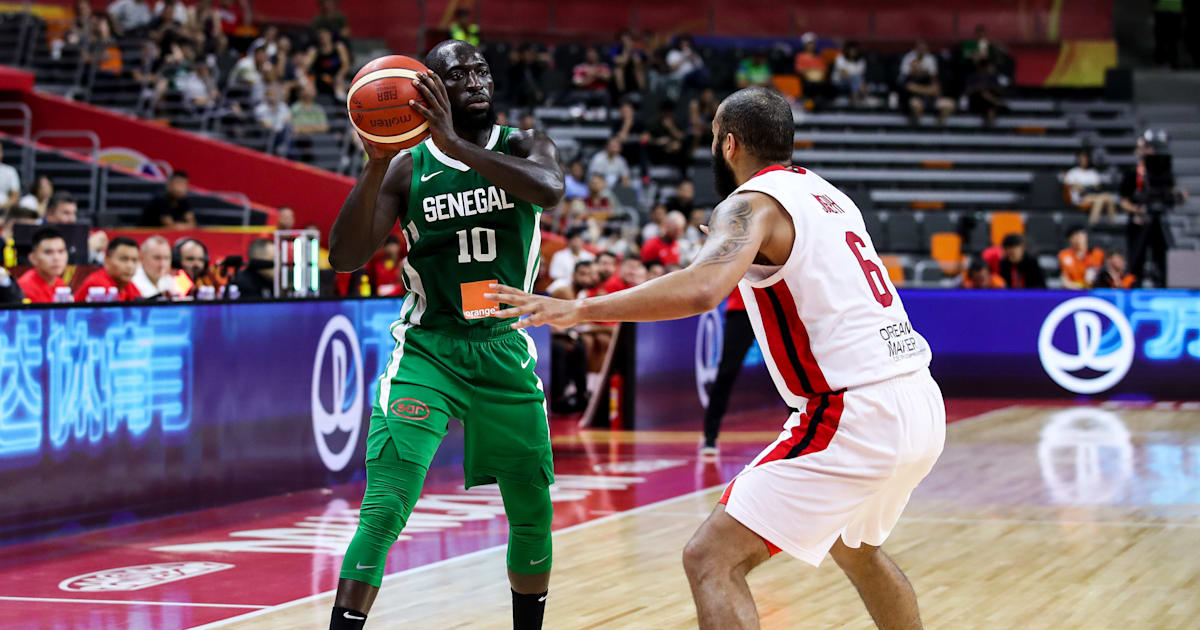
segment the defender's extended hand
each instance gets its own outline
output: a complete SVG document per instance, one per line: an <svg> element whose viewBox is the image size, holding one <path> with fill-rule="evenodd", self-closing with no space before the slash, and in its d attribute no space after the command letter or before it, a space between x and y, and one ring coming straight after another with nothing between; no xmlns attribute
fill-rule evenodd
<svg viewBox="0 0 1200 630"><path fill-rule="evenodd" d="M418 73L412 82L423 97L424 103L415 99L410 99L409 104L428 121L431 136L436 146L449 156L453 157L453 143L460 140L454 130L451 106L445 86L439 76L432 72Z"/></svg>
<svg viewBox="0 0 1200 630"><path fill-rule="evenodd" d="M578 301L564 300L530 294L521 290L498 284L493 284L488 286L492 292L485 294L485 298L513 306L499 311L492 315L497 318L506 318L528 316L512 324L513 329L549 324L562 327L568 327L580 322Z"/></svg>

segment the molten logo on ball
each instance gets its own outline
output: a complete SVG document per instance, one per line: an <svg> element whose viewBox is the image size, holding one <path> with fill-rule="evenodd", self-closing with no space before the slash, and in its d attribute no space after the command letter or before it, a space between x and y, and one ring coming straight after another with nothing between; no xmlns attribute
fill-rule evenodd
<svg viewBox="0 0 1200 630"><path fill-rule="evenodd" d="M391 403L390 409L395 415L412 420L422 420L428 417L430 414L429 408L422 402L414 399L405 398L396 400Z"/></svg>

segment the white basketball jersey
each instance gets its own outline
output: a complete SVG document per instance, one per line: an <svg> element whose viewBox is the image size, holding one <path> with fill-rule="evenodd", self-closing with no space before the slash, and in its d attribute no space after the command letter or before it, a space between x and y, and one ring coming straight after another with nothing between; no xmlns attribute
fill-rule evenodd
<svg viewBox="0 0 1200 630"><path fill-rule="evenodd" d="M814 173L799 167L774 165L763 170L739 187L736 192L756 191L771 196L789 213L795 229L795 240L788 260L781 266L753 265L739 284L764 359L783 399L793 408L802 409L806 400L816 395L878 382L928 367L931 354L926 340L913 329L899 296L867 233L860 211L849 197Z"/></svg>

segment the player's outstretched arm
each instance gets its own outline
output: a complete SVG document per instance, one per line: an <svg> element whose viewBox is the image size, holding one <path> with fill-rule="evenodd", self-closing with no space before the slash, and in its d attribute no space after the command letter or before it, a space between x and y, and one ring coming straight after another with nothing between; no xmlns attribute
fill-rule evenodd
<svg viewBox="0 0 1200 630"><path fill-rule="evenodd" d="M406 153L398 159L365 142L370 158L346 200L331 229L329 261L335 272L350 272L362 267L374 255L393 228L407 202L412 172L412 158Z"/></svg>
<svg viewBox="0 0 1200 630"><path fill-rule="evenodd" d="M555 207L561 200L565 190L564 175L559 164L556 145L544 133L535 130L514 132L508 139L514 154L510 155L486 149L464 139L454 132L449 98L441 78L431 72L420 74L412 83L422 94L428 107L414 100L409 103L429 120L433 141L446 155L462 162L515 197L545 208Z"/></svg>
<svg viewBox="0 0 1200 630"><path fill-rule="evenodd" d="M531 295L518 290L498 285L488 297L512 306L493 315L502 318L529 315L526 319L514 323L514 328L547 324L566 326L582 321L654 321L682 318L712 310L731 292L773 235L782 218L775 202L764 194L751 192L732 195L714 209L710 225L710 236L692 264L688 267L626 290L611 294L582 300L561 300Z"/></svg>

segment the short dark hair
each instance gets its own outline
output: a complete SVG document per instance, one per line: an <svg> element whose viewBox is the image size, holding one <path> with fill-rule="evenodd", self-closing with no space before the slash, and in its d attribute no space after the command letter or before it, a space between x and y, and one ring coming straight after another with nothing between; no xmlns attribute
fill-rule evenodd
<svg viewBox="0 0 1200 630"><path fill-rule="evenodd" d="M393 234L389 234L385 239L385 245L392 244L400 245L399 238Z"/></svg>
<svg viewBox="0 0 1200 630"><path fill-rule="evenodd" d="M972 275L988 269L987 265L984 261L977 259L972 259L968 267L968 274Z"/></svg>
<svg viewBox="0 0 1200 630"><path fill-rule="evenodd" d="M60 205L64 203L74 203L75 199L71 193L67 191L59 191L52 194L47 203L47 210L51 210L55 209Z"/></svg>
<svg viewBox="0 0 1200 630"><path fill-rule="evenodd" d="M445 73L448 69L446 61L443 57L443 50L452 50L451 54L458 55L461 51L470 54L479 54L478 48L471 44L461 40L451 39L447 39L435 45L425 56L425 63L428 68L440 76Z"/></svg>
<svg viewBox="0 0 1200 630"><path fill-rule="evenodd" d="M588 260L584 260L576 263L574 269L575 273L584 268L592 266L594 264L593 261Z"/></svg>
<svg viewBox="0 0 1200 630"><path fill-rule="evenodd" d="M795 124L790 104L777 90L761 87L753 87L734 92L721 103L717 119L718 147L728 134L734 135L750 154L773 163L790 162L794 145Z"/></svg>
<svg viewBox="0 0 1200 630"><path fill-rule="evenodd" d="M583 226L575 226L568 229L565 235L568 240L577 237L581 237L587 232L587 228Z"/></svg>
<svg viewBox="0 0 1200 630"><path fill-rule="evenodd" d="M1069 228L1066 232L1066 236L1068 239L1073 236L1077 233L1082 232L1086 234L1087 231L1085 227L1078 225L1076 225Z"/></svg>
<svg viewBox="0 0 1200 630"><path fill-rule="evenodd" d="M188 173L183 170L175 170L169 175L168 179L173 179L177 178L188 179L189 177Z"/></svg>
<svg viewBox="0 0 1200 630"><path fill-rule="evenodd" d="M110 240L106 248L106 255L110 255L119 247L124 246L133 247L136 251L139 247L135 240L126 236L119 236Z"/></svg>
<svg viewBox="0 0 1200 630"><path fill-rule="evenodd" d="M1023 235L1016 233L1010 233L1004 237L1001 243L1002 248L1008 249L1007 248L1022 246L1026 243Z"/></svg>
<svg viewBox="0 0 1200 630"><path fill-rule="evenodd" d="M603 251L597 255L597 261L599 258L608 257L612 258L618 261L619 257L618 255L610 251Z"/></svg>
<svg viewBox="0 0 1200 630"><path fill-rule="evenodd" d="M31 250L36 250L43 241L54 239L59 239L65 241L65 239L56 229L47 227L35 231L31 240Z"/></svg>

